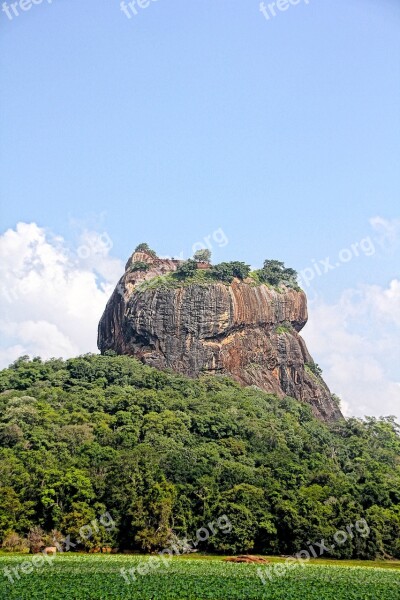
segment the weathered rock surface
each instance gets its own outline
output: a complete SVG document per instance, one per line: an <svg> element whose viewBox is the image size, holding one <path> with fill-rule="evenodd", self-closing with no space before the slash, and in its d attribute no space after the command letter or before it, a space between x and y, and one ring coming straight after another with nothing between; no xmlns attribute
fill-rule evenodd
<svg viewBox="0 0 400 600"><path fill-rule="evenodd" d="M313 361L299 332L307 322L307 301L304 292L284 287L277 291L265 285L256 285L251 281L234 280L230 285L220 283L194 284L171 288L160 285L142 285L145 282L175 270L181 261L153 258L145 253L136 252L128 261L125 272L110 299L99 324L98 347L103 353L107 350L134 356L146 364L160 369L169 368L192 377L205 373L226 374L245 385L253 385L281 396L288 395L310 404L315 415L324 420L336 420L342 416L325 382L308 367ZM132 263L138 261L150 263L149 271L131 271Z"/></svg>

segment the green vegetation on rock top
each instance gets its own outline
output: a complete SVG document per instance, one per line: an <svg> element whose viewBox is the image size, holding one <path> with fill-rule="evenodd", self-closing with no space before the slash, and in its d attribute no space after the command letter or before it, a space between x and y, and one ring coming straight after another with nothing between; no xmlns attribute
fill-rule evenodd
<svg viewBox="0 0 400 600"><path fill-rule="evenodd" d="M235 278L243 281L251 277L250 285L267 285L281 293L283 285L300 291L297 281L297 274L294 269L286 268L283 262L275 260L265 260L262 268L251 272L250 266L240 261L223 262L215 265L211 265L211 253L207 248L196 251L192 258L182 262L175 271L162 276L155 277L138 285L138 291L143 291L147 289L155 289L159 287L174 288L182 287L183 285L204 284L215 282L222 282L229 285ZM156 254L145 242L136 247L135 252L144 252L155 258ZM148 265L139 261L134 263L130 267L130 271L141 270L148 270ZM204 263L209 268L203 269L199 268L199 263Z"/></svg>

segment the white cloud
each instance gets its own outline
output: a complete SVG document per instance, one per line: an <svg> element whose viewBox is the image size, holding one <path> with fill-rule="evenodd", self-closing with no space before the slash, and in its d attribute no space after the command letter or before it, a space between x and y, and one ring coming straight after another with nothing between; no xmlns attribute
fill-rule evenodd
<svg viewBox="0 0 400 600"><path fill-rule="evenodd" d="M71 252L62 238L54 235L35 224L19 223L14 230L10 229L0 236L0 295L2 347L0 351L0 367L6 366L21 354L38 355L47 358L54 356L68 357L87 352L96 352L97 325L106 303L123 270L122 262L109 256L112 245L110 238L104 233L84 231L80 238L77 253Z"/></svg>
<svg viewBox="0 0 400 600"><path fill-rule="evenodd" d="M71 340L68 336L60 331L56 325L43 320L37 321L27 320L17 323L6 323L0 322L0 332L10 337L18 339L23 346L17 346L18 351L22 348L27 348L31 347L35 348L35 354L42 356L47 356L51 347L51 356L73 356L79 352L78 345Z"/></svg>
<svg viewBox="0 0 400 600"><path fill-rule="evenodd" d="M400 375L399 371L400 357L400 281L394 279L386 289L378 286L364 286L344 292L337 304L329 305L319 298L310 304L310 320L305 329L304 335L314 359L324 368L324 377L331 389L342 398L344 411L347 415L364 416L396 415L400 419Z"/></svg>
<svg viewBox="0 0 400 600"><path fill-rule="evenodd" d="M381 216L377 216L369 219L370 224L375 232L375 240L386 250L394 250L398 245L400 241L400 219L387 219Z"/></svg>
<svg viewBox="0 0 400 600"><path fill-rule="evenodd" d="M382 318L389 322L393 322L396 326L400 327L400 281L394 279L390 284L389 289L383 290L378 286L370 286L368 289L368 307Z"/></svg>

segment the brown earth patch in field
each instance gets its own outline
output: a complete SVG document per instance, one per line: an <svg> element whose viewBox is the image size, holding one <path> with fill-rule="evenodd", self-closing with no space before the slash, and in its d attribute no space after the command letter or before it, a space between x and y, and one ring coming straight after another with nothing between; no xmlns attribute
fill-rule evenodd
<svg viewBox="0 0 400 600"><path fill-rule="evenodd" d="M236 557L228 557L223 560L227 562L242 563L264 564L271 562L267 559L259 556L247 555L240 555Z"/></svg>

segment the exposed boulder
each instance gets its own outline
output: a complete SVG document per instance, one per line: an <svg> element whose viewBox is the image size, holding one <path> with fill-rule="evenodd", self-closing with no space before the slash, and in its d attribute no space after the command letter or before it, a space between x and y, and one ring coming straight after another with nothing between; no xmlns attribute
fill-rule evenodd
<svg viewBox="0 0 400 600"><path fill-rule="evenodd" d="M176 270L182 261L158 258L145 252L135 252L127 263L125 271L109 301L99 324L98 346L102 353L108 350L134 356L146 364L159 369L168 368L194 378L205 373L228 375L244 385L252 385L281 396L291 396L309 404L317 417L329 421L341 418L341 413L327 386L318 372L304 342L299 333L307 321L307 301L304 291L282 286L278 290L249 278L243 281L235 279L229 284L216 281L180 282L169 275Z"/></svg>

